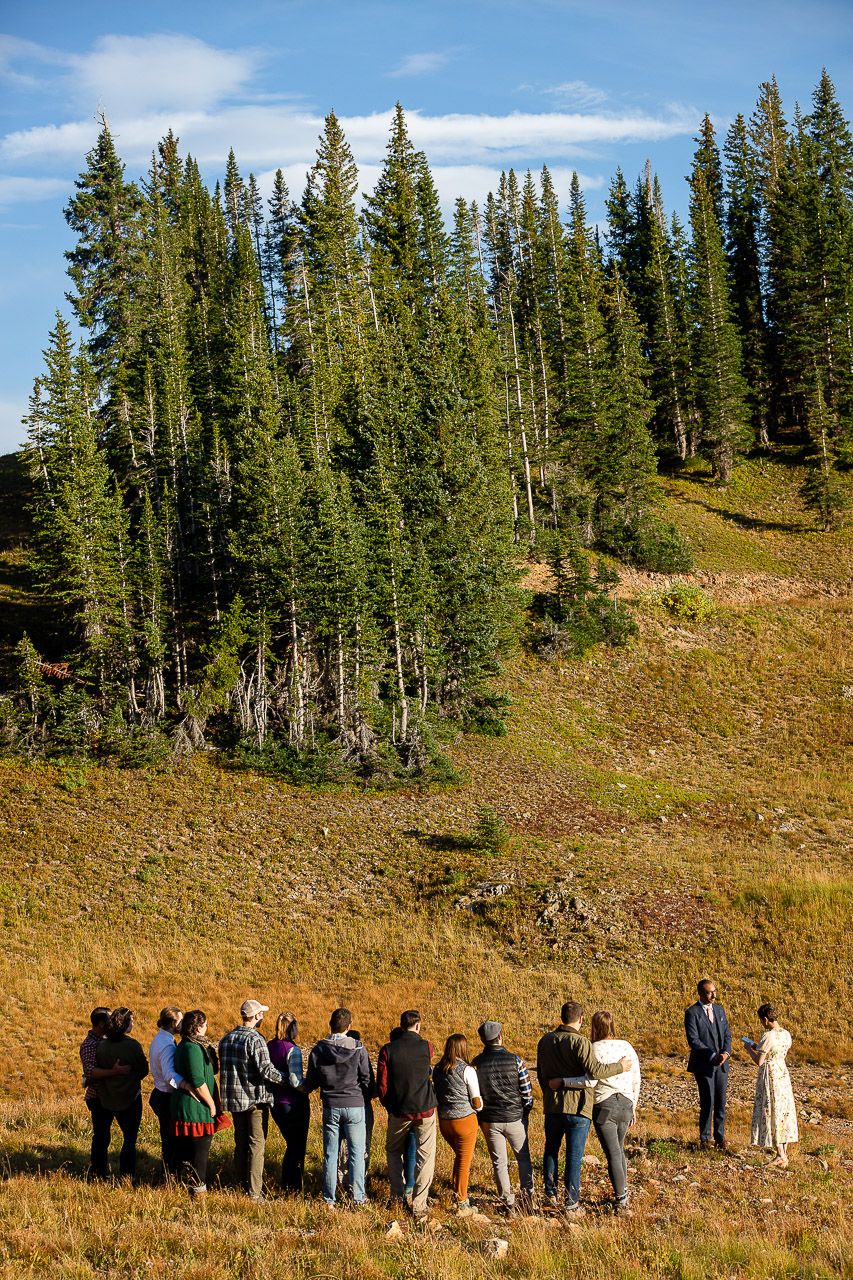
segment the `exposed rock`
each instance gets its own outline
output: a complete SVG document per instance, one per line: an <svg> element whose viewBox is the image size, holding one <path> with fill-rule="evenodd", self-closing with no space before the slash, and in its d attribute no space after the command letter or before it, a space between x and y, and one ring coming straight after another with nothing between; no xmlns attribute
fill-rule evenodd
<svg viewBox="0 0 853 1280"><path fill-rule="evenodd" d="M601 1160L597 1157L591 1154L587 1154L582 1157L582 1163L591 1166L601 1166Z"/></svg>
<svg viewBox="0 0 853 1280"><path fill-rule="evenodd" d="M454 904L457 910L466 910L473 913L489 902L499 898L510 892L512 885L505 882L492 881L478 884L467 894L456 899Z"/></svg>
<svg viewBox="0 0 853 1280"><path fill-rule="evenodd" d="M481 1247L483 1252L486 1256L497 1260L505 1258L509 1251L509 1241L496 1237L490 1237L484 1241Z"/></svg>
<svg viewBox="0 0 853 1280"><path fill-rule="evenodd" d="M398 1220L393 1220L386 1229L385 1234L385 1238L390 1240L402 1238L404 1233Z"/></svg>

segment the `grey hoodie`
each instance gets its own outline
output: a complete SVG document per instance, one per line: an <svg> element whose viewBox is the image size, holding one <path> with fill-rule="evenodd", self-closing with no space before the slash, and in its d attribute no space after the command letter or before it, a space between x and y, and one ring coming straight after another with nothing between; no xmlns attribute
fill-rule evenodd
<svg viewBox="0 0 853 1280"><path fill-rule="evenodd" d="M365 1097L370 1095L371 1075L369 1058L364 1046L347 1035L334 1034L315 1045L309 1055L305 1081L306 1090L310 1092L319 1087L324 1107L350 1108L365 1107Z"/></svg>

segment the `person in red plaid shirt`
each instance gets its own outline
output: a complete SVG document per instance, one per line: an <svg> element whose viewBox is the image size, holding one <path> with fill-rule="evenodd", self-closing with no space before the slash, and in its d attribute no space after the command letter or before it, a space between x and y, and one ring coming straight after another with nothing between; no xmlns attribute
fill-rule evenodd
<svg viewBox="0 0 853 1280"><path fill-rule="evenodd" d="M101 1104L98 1087L98 1081L105 1078L129 1074L131 1067L125 1063L108 1068L97 1067L96 1054L98 1046L105 1037L106 1026L111 1010L100 1006L91 1012L91 1029L80 1047L80 1057L83 1070L85 1089L84 1100L92 1118L93 1131L92 1136L89 1177L94 1180L106 1180L109 1176L109 1145L112 1117Z"/></svg>

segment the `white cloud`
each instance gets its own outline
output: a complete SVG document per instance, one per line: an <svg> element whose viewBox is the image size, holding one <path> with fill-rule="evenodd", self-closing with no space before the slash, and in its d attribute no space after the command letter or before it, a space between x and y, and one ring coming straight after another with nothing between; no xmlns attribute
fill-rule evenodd
<svg viewBox="0 0 853 1280"><path fill-rule="evenodd" d="M72 61L77 93L93 103L102 100L108 115L120 117L152 110L207 110L232 96L250 82L258 59L257 52L217 49L196 38L183 35L124 36L106 35L97 40L91 52Z"/></svg>
<svg viewBox="0 0 853 1280"><path fill-rule="evenodd" d="M17 451L26 438L26 430L21 421L27 410L27 403L12 400L0 399L0 454Z"/></svg>
<svg viewBox="0 0 853 1280"><path fill-rule="evenodd" d="M453 55L453 50L416 53L405 56L397 68L388 74L392 77L402 77L429 74L446 65Z"/></svg>
<svg viewBox="0 0 853 1280"><path fill-rule="evenodd" d="M92 110L101 102L109 117L128 117L153 111L209 110L249 86L263 55L257 50L222 50L187 35L124 36L108 34L97 39L91 50L84 54L69 53L14 37L0 36L0 73L8 83L20 89L38 89L50 92L60 91L63 101L74 101ZM63 69L57 76L56 65Z"/></svg>
<svg viewBox="0 0 853 1280"><path fill-rule="evenodd" d="M639 113L512 113L507 115L461 114L430 116L411 111L406 118L413 143L425 151L431 164L476 163L539 165L572 158L586 149L619 142L650 141L696 132L696 114L676 107L660 117ZM218 111L171 111L133 117L112 117L110 123L120 154L129 165L145 165L155 144L171 127L180 138L182 152L190 152L201 164L221 166L232 145L243 169L312 162L324 118L289 107L251 104L224 108ZM98 131L94 121L79 121L58 125L41 126L6 135L0 144L0 159L43 164L49 161L79 168ZM339 119L359 163L382 163L393 114L389 111Z"/></svg>
<svg viewBox="0 0 853 1280"><path fill-rule="evenodd" d="M0 207L18 203L25 203L55 198L66 193L69 185L66 180L59 178L0 175Z"/></svg>
<svg viewBox="0 0 853 1280"><path fill-rule="evenodd" d="M581 109L602 106L608 101L608 95L606 91L588 84L582 80L573 80L546 89L545 93L552 97L561 105L573 105Z"/></svg>

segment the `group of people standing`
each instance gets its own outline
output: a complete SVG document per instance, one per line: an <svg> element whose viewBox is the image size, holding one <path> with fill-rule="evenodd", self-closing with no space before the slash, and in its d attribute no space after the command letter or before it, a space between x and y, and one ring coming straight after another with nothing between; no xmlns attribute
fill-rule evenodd
<svg viewBox="0 0 853 1280"><path fill-rule="evenodd" d="M504 1044L502 1024L486 1019L478 1029L481 1051L471 1059L465 1035L451 1034L436 1065L417 1010L405 1010L378 1055L376 1071L346 1008L332 1011L329 1034L302 1057L295 1014L282 1012L269 1042L259 1031L269 1007L251 998L241 1006L241 1023L215 1044L208 1037L204 1011L163 1008L148 1052L154 1087L149 1102L159 1122L164 1175L185 1177L193 1197L206 1192L208 1157L215 1132L233 1126L235 1174L249 1198L262 1202L265 1148L270 1116L286 1141L280 1181L286 1194L301 1194L310 1118L309 1095L318 1090L322 1105L322 1199L333 1207L342 1189L356 1207L365 1204L373 1131L373 1099L387 1111L386 1151L391 1208L408 1206L416 1220L427 1216L439 1134L453 1151L452 1192L458 1214L474 1213L467 1189L478 1134L483 1133L499 1197L507 1211L535 1211L534 1180L528 1133L534 1093L526 1062ZM562 1006L559 1025L538 1041L536 1073L543 1097L545 1139L542 1200L547 1208L559 1207L559 1160L565 1142L563 1212L580 1216L580 1176L588 1132L593 1126L606 1157L616 1215L629 1214L625 1136L637 1113L642 1078L636 1050L617 1035L613 1013L601 1010L592 1017L590 1038L582 1033L584 1009L571 1000ZM119 1174L135 1179L137 1138L143 1111L141 1085L149 1073L149 1062L133 1031L131 1010L98 1008L91 1015L92 1028L80 1050L92 1127L91 1176L106 1179L113 1119L122 1131ZM713 982L702 980L699 1001L686 1012L685 1025L700 1096L700 1141L725 1146L725 1089L732 1039ZM780 1101L791 1086L783 1060L791 1041L770 1005L758 1011L766 1032L757 1044L744 1037L744 1045L761 1070L752 1141L780 1147L777 1162L787 1161L786 1143L797 1139L792 1094L780 1133ZM509 1173L509 1149L517 1164L520 1195L514 1194Z"/></svg>

